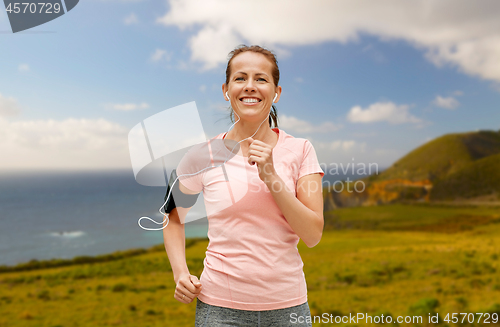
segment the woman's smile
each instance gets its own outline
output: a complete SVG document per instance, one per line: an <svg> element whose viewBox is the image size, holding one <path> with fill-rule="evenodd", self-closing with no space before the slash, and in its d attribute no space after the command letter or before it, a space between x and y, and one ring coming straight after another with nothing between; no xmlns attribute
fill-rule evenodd
<svg viewBox="0 0 500 327"><path fill-rule="evenodd" d="M256 97L243 97L239 99L242 104L248 106L254 106L259 104L262 100Z"/></svg>

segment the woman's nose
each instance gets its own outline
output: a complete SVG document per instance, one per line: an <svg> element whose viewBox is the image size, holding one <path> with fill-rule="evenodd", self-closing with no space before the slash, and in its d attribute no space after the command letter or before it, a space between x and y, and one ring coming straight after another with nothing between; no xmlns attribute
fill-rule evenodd
<svg viewBox="0 0 500 327"><path fill-rule="evenodd" d="M248 91L255 90L255 86L253 81L250 79L249 78L245 86L245 91Z"/></svg>

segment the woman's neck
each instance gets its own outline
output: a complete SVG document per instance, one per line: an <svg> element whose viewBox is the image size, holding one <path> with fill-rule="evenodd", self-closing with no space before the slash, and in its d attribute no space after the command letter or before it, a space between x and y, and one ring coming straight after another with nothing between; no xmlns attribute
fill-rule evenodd
<svg viewBox="0 0 500 327"><path fill-rule="evenodd" d="M266 125L262 125L261 127L257 132L252 138L255 140L259 140L269 145L274 148L277 145L279 137L276 132L271 129L266 121ZM251 136L255 133L255 129L251 130L243 130L240 125L239 129L235 127L228 132L224 138L233 140L238 142ZM249 144L248 140L247 140L240 143L240 150L242 156L248 157Z"/></svg>
<svg viewBox="0 0 500 327"><path fill-rule="evenodd" d="M269 122L264 122L260 127L256 126L246 126L237 124L227 133L225 138L229 138L238 142L251 136L254 140L259 140L263 142L274 146L277 141L277 134L271 128L268 123ZM247 143L246 141L241 143Z"/></svg>

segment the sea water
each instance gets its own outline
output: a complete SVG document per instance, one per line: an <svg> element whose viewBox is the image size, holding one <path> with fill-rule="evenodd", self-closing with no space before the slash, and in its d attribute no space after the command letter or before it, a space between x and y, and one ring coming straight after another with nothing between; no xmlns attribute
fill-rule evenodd
<svg viewBox="0 0 500 327"><path fill-rule="evenodd" d="M0 265L13 265L35 259L42 260L54 258L68 259L82 255L95 255L135 248L144 248L163 243L163 231L147 231L140 228L137 220L144 215L161 222L163 217L157 210L162 206L165 193L165 187L148 187L137 184L131 171L120 171L69 172L0 172ZM186 224L186 237L207 237L208 226L206 218ZM162 226L143 220L142 225L151 228L158 228ZM203 218L200 212L194 213Z"/></svg>
<svg viewBox="0 0 500 327"><path fill-rule="evenodd" d="M114 251L148 247L163 243L163 231L147 231L140 228L137 220L144 215L161 222L164 217L157 211L163 204L166 187L149 187L138 184L130 170L109 171L77 172L0 172L0 265L13 265L34 259L41 260L56 258L70 259L76 256L106 254ZM186 224L185 229L186 238L207 236L208 222L205 217ZM202 195L188 214L188 220L206 216ZM361 176L330 176L326 174L323 179L324 185L349 177L353 180ZM146 227L157 228L161 226L142 219L141 224Z"/></svg>

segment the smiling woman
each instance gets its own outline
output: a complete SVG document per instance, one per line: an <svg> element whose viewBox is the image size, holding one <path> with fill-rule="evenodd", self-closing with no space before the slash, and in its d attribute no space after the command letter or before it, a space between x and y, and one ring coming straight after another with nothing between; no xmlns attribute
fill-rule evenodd
<svg viewBox="0 0 500 327"><path fill-rule="evenodd" d="M258 58L261 64L265 66L271 65L271 76L266 75L263 76L262 80L268 82L270 77L271 77L274 84L281 94L281 86L278 87L279 80L280 78L280 74L276 57L269 51L265 49L258 46L253 46L249 47L241 47L237 48L230 53L230 57L227 65L226 72L226 80L224 85L223 83L223 92L228 92L224 90L225 86L229 85L231 76L232 63L237 55L245 52L249 53L246 55L259 54L263 55ZM277 112L276 107L272 104L269 120L270 124L273 123L277 128L278 124L277 117ZM233 111L231 110L230 120L234 122L233 115ZM276 96L273 100L273 102L278 102L276 101L280 99ZM267 61L263 60L262 56L267 58ZM243 77L237 77L241 79L239 81L243 80ZM229 101L229 99L226 94L226 100Z"/></svg>
<svg viewBox="0 0 500 327"><path fill-rule="evenodd" d="M226 72L226 81L222 86L223 97L231 103L231 117L238 117L230 132L220 134L211 140L227 143L226 147L231 150L236 140L241 146L238 153L219 167L179 180L179 189L184 193L196 194L203 191L209 226L208 236L210 241L206 253L203 272L200 279L190 274L185 260L183 217L188 211L174 209L169 213L170 224L164 228L164 243L171 263L176 285L174 296L181 303L190 303L197 297L196 326L290 326L292 316L310 317L303 265L297 246L300 239L309 247L315 246L321 239L323 227L323 203L321 181L324 174L319 165L314 148L308 140L294 137L278 128L277 111L273 104L279 101L282 89L279 85L279 71L276 58L271 52L258 46L242 46L231 52ZM179 175L186 175L189 160L183 159L177 169ZM312 326L305 322L301 326ZM196 160L191 153L190 160Z"/></svg>

